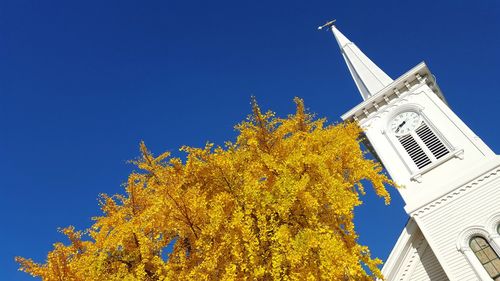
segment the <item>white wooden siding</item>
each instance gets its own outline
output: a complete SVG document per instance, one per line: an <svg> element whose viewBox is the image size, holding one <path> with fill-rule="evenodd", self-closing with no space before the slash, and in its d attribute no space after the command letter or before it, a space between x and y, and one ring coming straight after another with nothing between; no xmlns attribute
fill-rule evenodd
<svg viewBox="0 0 500 281"><path fill-rule="evenodd" d="M497 172L468 187L464 185L462 194L449 199L448 201L441 201L429 210L418 216L417 221L425 236L432 240L429 241L437 257L452 280L462 280L467 281L478 280L477 276L462 253L459 252L456 247L456 242L461 231L468 227L476 225L480 226L486 224L486 220L493 214L500 212L500 178Z"/></svg>
<svg viewBox="0 0 500 281"><path fill-rule="evenodd" d="M412 273L407 280L416 281L447 281L449 280L446 275L430 247L426 247L423 252L415 268Z"/></svg>

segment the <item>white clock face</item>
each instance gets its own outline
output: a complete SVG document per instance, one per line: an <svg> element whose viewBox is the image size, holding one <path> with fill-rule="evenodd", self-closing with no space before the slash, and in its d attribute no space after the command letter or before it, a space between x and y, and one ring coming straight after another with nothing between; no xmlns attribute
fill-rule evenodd
<svg viewBox="0 0 500 281"><path fill-rule="evenodd" d="M409 112L403 112L399 114L391 121L390 126L391 129L394 134L399 135L399 136L408 134L419 126L421 122L421 118L419 114L415 112L411 111L407 111Z"/></svg>

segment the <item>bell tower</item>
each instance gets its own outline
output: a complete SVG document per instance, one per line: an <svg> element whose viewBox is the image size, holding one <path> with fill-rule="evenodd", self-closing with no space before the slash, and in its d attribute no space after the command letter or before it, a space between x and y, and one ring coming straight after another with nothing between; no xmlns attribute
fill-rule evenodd
<svg viewBox="0 0 500 281"><path fill-rule="evenodd" d="M359 122L365 132L369 144L383 164L393 180L405 188L398 189L406 204L406 211L410 213L424 204L450 191L451 182L460 174L465 174L473 167L496 155L449 107L432 74L426 64L422 62L395 80L393 80L373 62L352 42L345 37L333 24L331 29L338 43L349 70L364 101L342 116L342 120L351 120Z"/></svg>
<svg viewBox="0 0 500 281"><path fill-rule="evenodd" d="M473 237L482 237L494 249L490 263L497 263L500 275L500 258L496 261L494 255L500 256L500 206L500 159L449 107L434 77L425 63L420 63L396 79L392 79L334 26L332 21L329 26L339 46L350 73L362 97L363 101L342 116L343 120L359 122L366 136L365 144L384 166L392 179L402 187L398 190L405 202L405 209L410 219L384 268L387 280L446 280L446 276L451 280L500 280L488 265L474 256L470 242ZM427 257L415 250L414 257L418 256L422 265L425 259L431 259L440 264L442 269L434 275L439 277L419 279L402 272L405 263L410 263L408 249L417 249L423 245L430 245Z"/></svg>

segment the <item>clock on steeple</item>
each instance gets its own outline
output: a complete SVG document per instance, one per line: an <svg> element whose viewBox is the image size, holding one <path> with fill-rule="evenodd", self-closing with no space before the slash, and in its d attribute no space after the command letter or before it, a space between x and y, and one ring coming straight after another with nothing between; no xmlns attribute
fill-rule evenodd
<svg viewBox="0 0 500 281"><path fill-rule="evenodd" d="M421 117L419 113L414 111L406 111L408 112L403 112L399 114L390 122L391 132L398 136L404 136L409 134L417 128L421 122Z"/></svg>
<svg viewBox="0 0 500 281"><path fill-rule="evenodd" d="M393 80L364 54L356 45L345 37L330 21L328 24L338 43L349 70L362 97L363 101L342 116L342 120L357 121L364 130L367 145L382 163L393 180L403 187L398 190L406 204L405 209L410 219L382 271L388 280L500 280L500 235L498 231L500 223L500 159L450 108L427 65L421 62L398 78ZM481 256L484 250L489 252L487 261ZM480 241L485 245L478 247L476 241Z"/></svg>
<svg viewBox="0 0 500 281"><path fill-rule="evenodd" d="M482 159L495 156L491 149L469 129L466 125L448 106L427 65L422 62L394 81L364 54L332 24L331 29L337 40L345 60L364 101L342 116L343 120L356 120L363 127L370 145L394 180L405 187L400 192L407 205L407 212L413 210L430 200L449 191L445 181L451 180L458 170L468 169Z"/></svg>

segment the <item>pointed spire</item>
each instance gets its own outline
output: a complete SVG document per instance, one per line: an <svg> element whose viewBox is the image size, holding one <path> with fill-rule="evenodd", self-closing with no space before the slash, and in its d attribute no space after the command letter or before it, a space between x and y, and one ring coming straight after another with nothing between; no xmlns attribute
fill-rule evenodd
<svg viewBox="0 0 500 281"><path fill-rule="evenodd" d="M352 42L348 39L332 24L331 29L337 41L350 72L364 100L375 94L394 81L374 63Z"/></svg>

